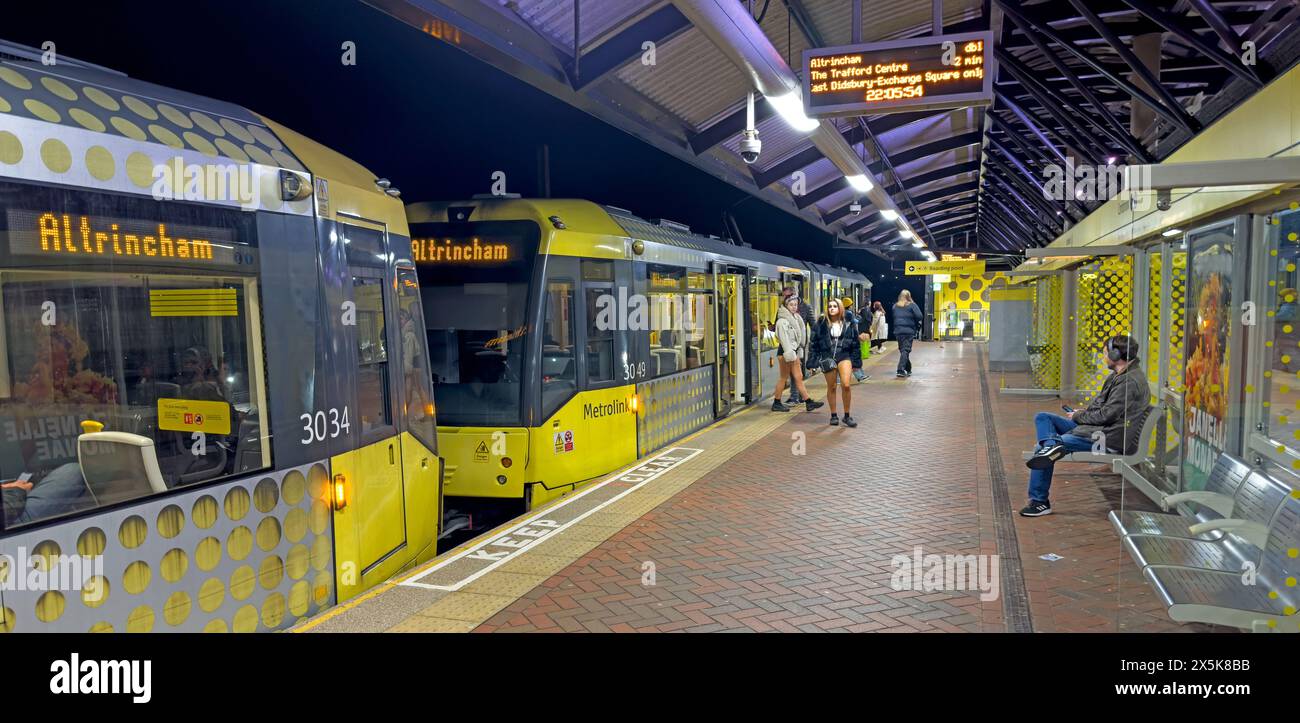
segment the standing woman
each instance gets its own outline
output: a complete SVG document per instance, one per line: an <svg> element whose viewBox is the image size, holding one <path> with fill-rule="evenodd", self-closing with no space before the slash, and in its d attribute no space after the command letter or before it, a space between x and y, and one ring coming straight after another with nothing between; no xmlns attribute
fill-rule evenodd
<svg viewBox="0 0 1300 723"><path fill-rule="evenodd" d="M911 376L912 370L910 355L913 341L920 331L923 320L923 315L918 305L913 302L910 291L903 289L900 294L893 310L894 318L894 333L899 346L900 355L896 373L896 377L901 379Z"/></svg>
<svg viewBox="0 0 1300 723"><path fill-rule="evenodd" d="M823 402L813 401L805 386L802 361L808 346L808 333L806 324L800 315L800 299L793 294L786 297L782 306L778 311L775 327L780 346L779 360L779 374L773 399L772 411L790 411L790 408L781 402L781 395L785 388L787 379L791 379L795 388L805 402L806 411L812 411L822 406Z"/></svg>
<svg viewBox="0 0 1300 723"><path fill-rule="evenodd" d="M880 348L888 337L888 324L885 311L880 301L874 301L872 308L872 317L870 329L870 335L871 339L870 346L873 351Z"/></svg>
<svg viewBox="0 0 1300 723"><path fill-rule="evenodd" d="M847 318L842 302L832 297L827 303L827 314L818 322L811 348L813 354L811 358L816 359L825 378L827 386L827 400L831 406L830 425L836 427L839 423L836 406L835 386L838 380L843 404L845 427L857 427L850 413L852 392L851 387L853 358L860 356L860 347L853 324Z"/></svg>

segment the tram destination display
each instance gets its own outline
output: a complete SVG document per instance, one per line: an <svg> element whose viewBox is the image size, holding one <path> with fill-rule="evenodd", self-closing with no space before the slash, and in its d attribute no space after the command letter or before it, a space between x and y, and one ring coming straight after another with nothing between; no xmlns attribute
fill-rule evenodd
<svg viewBox="0 0 1300 723"><path fill-rule="evenodd" d="M805 50L803 56L803 96L806 114L810 117L852 116L871 115L900 111L949 108L990 104L992 99L992 69L988 67L992 49L991 32L970 33Z"/></svg>
<svg viewBox="0 0 1300 723"><path fill-rule="evenodd" d="M257 260L255 247L234 240L234 232L229 229L176 224L158 220L129 219L79 213L11 208L6 211L6 231L0 231L0 236L7 237L7 250L11 257L48 263L88 265L105 262L210 268L244 269L255 266Z"/></svg>

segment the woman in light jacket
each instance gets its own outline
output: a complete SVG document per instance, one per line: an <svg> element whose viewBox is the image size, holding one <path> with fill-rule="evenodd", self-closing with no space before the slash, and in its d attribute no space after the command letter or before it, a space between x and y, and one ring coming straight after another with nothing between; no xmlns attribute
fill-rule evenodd
<svg viewBox="0 0 1300 723"><path fill-rule="evenodd" d="M872 308L872 317L870 331L870 345L873 352L881 346L888 337L888 324L885 311L880 301L874 301Z"/></svg>
<svg viewBox="0 0 1300 723"><path fill-rule="evenodd" d="M792 379L795 386L805 403L806 411L812 411L823 406L823 402L812 400L805 385L801 361L806 354L808 343L808 330L806 324L800 315L800 300L796 295L789 295L785 300L777 315L776 332L780 346L778 358L779 364L779 373L772 405L772 411L790 411L790 408L781 402L781 396L786 386L787 379Z"/></svg>

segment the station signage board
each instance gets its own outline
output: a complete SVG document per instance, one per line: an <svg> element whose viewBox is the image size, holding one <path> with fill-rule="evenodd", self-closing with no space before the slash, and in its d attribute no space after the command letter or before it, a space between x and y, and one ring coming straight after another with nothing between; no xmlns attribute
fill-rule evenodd
<svg viewBox="0 0 1300 723"><path fill-rule="evenodd" d="M980 275L985 273L985 260L941 260L932 262L924 261L906 261L905 266L905 275L924 275L947 274Z"/></svg>
<svg viewBox="0 0 1300 723"><path fill-rule="evenodd" d="M992 103L992 33L986 31L804 50L803 58L802 92L806 114L811 118L872 115L894 112L985 105Z"/></svg>

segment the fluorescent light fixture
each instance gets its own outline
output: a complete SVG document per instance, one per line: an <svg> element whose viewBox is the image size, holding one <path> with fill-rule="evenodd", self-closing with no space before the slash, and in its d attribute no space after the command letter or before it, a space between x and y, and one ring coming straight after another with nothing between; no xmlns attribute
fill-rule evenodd
<svg viewBox="0 0 1300 723"><path fill-rule="evenodd" d="M897 211L893 209L884 209L880 210L881 216L887 221L895 221L898 219L899 215Z"/></svg>
<svg viewBox="0 0 1300 723"><path fill-rule="evenodd" d="M866 193L872 190L874 186L873 182L865 175L861 174L847 175L845 177L850 186L855 190L861 193Z"/></svg>
<svg viewBox="0 0 1300 723"><path fill-rule="evenodd" d="M766 100L775 108L784 121L797 131L807 133L819 128L820 121L810 118L805 115L801 98L798 91L794 91L778 96L767 96Z"/></svg>
<svg viewBox="0 0 1300 723"><path fill-rule="evenodd" d="M1184 232L1180 229L1176 228L1172 228L1165 231L1160 234L1164 237L1171 237L1180 235Z"/></svg>
<svg viewBox="0 0 1300 723"><path fill-rule="evenodd" d="M936 259L935 255L931 251L927 251L923 252L923 256L930 261L935 261Z"/></svg>
<svg viewBox="0 0 1300 723"><path fill-rule="evenodd" d="M921 248L925 245L919 240L916 240L912 242L912 246L916 248Z"/></svg>

